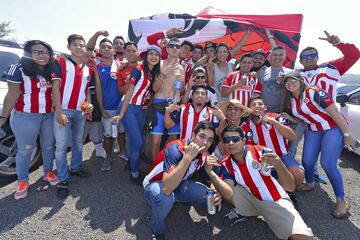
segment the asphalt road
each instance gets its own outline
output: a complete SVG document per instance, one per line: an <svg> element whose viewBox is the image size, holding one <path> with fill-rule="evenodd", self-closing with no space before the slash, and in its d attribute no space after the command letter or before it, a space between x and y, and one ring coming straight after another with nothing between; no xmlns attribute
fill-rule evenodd
<svg viewBox="0 0 360 240"><path fill-rule="evenodd" d="M92 177L88 179L72 178L71 183L71 195L64 201L58 200L55 195L55 188L52 187L42 192L35 192L36 187L42 185L42 167L30 174L31 185L28 197L21 201L15 201L13 194L17 184L13 181L0 180L0 239L50 239L54 240L61 239L151 239L150 220L151 214L150 209L144 200L142 188L133 184L129 179L129 173L123 170L124 161L120 159L115 160L109 173L100 172L101 161L93 157L93 149L92 144L87 144L84 148L84 168L92 173ZM347 197L352 202L351 215L348 219L338 220L334 219L330 214L335 205L335 198L330 184L321 184L311 193L296 193L299 204L300 212L306 222L312 229L318 239L360 239L360 187L359 182L360 172L360 157L348 152L344 152L339 163L343 175ZM223 227L222 222L222 216L227 213L229 207L225 205L222 211L213 216L208 216L205 209L186 205L176 204L167 220L168 229L167 234L167 239L277 239L262 220L257 218L252 218L233 227ZM149 166L142 164L142 169Z"/></svg>

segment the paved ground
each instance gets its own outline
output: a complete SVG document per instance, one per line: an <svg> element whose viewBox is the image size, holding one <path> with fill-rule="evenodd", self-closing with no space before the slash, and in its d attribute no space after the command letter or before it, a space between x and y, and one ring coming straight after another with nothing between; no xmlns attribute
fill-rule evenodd
<svg viewBox="0 0 360 240"><path fill-rule="evenodd" d="M106 174L100 172L100 160L92 158L93 148L90 143L85 146L84 168L90 171L94 175L88 179L73 178L71 182L71 195L63 202L56 198L54 187L39 193L34 189L41 185L42 167L30 174L31 186L28 198L21 201L15 201L13 195L17 183L10 181L0 181L0 239L126 239L150 239L150 210L143 197L142 188L134 185L129 181L128 172L122 171L123 160L119 159L115 160L112 170ZM339 163L344 179L347 197L352 202L351 215L348 219L337 220L330 216L331 209L335 206L333 193L330 184L318 186L314 192L308 193L297 193L301 213L305 221L313 230L318 239L359 239L360 233L360 187L359 182L360 172L360 157L348 152L344 152ZM229 207L224 206L222 211L214 216L209 217L204 209L178 204L173 210L167 221L168 226L167 239L276 239L264 222L259 219L254 218L230 228L222 226L222 217L227 211Z"/></svg>

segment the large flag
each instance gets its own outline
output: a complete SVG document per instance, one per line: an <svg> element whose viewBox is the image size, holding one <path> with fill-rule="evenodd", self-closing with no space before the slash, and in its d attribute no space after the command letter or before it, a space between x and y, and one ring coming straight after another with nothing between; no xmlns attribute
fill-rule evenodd
<svg viewBox="0 0 360 240"><path fill-rule="evenodd" d="M198 43L203 44L207 41L218 43L223 42L232 47L243 37L248 29L251 28L252 32L242 48L234 57L237 57L246 52L252 52L260 48L266 51L270 50L271 47L265 33L265 28L270 29L276 43L285 47L287 56L285 66L292 68L294 67L298 49L303 16L299 14L273 15L249 15L229 14L213 8L207 7L200 12L196 17L188 14L180 14L166 13L135 19L129 21L128 36L129 40L137 43L140 50L145 50L148 45L147 36L160 32L163 32L175 27L183 29L183 33L176 35L180 40L188 40L194 43Z"/></svg>

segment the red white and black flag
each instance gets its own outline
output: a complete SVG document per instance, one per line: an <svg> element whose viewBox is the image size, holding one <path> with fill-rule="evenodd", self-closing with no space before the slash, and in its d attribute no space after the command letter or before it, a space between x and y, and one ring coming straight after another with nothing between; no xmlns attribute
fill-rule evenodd
<svg viewBox="0 0 360 240"><path fill-rule="evenodd" d="M183 30L183 32L175 36L182 40L188 40L194 43L198 43L203 44L208 41L216 43L224 42L232 47L243 37L248 29L251 28L252 32L242 49L234 56L235 58L246 52L251 52L260 48L266 51L272 49L265 33L265 28L270 29L276 43L285 47L287 55L287 59L284 65L288 67L293 68L295 64L300 38L303 15L299 14L271 15L249 15L229 14L213 8L207 7L195 16L187 14L177 14L167 13L134 19L129 21L128 36L129 40L137 43L140 50L145 50L148 45L147 36L160 32L164 32L175 27Z"/></svg>

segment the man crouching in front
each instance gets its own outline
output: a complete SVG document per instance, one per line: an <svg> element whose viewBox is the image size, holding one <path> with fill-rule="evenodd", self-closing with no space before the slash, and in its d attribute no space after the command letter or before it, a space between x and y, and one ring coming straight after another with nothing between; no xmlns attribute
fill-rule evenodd
<svg viewBox="0 0 360 240"><path fill-rule="evenodd" d="M196 125L191 139L183 139L173 141L167 144L163 150L159 152L151 168L150 172L143 181L145 198L148 202L152 209L152 221L151 226L153 234L153 239L164 239L165 233L165 220L172 208L175 202L190 203L196 205L201 205L206 206L207 200L207 193L208 187L201 183L190 180L189 178L202 169L210 174L212 166L217 164L213 155L208 156L208 152L214 141L215 133L215 129L212 124L206 121L202 121ZM221 204L221 197L216 193L215 189L211 189L215 191L214 204L216 206Z"/></svg>
<svg viewBox="0 0 360 240"><path fill-rule="evenodd" d="M223 198L231 201L240 214L246 216L262 216L268 225L277 237L281 239L313 239L313 234L311 230L305 223L299 213L294 207L286 191L293 191L295 187L294 178L282 162L279 156L274 153L266 153L268 149L263 150L264 146L248 145L244 145L244 134L240 126L230 125L223 130L222 139L225 146L230 154L221 162L220 177L212 172L208 174L212 183ZM264 170L264 162L274 168L278 176L278 180L267 174Z"/></svg>

